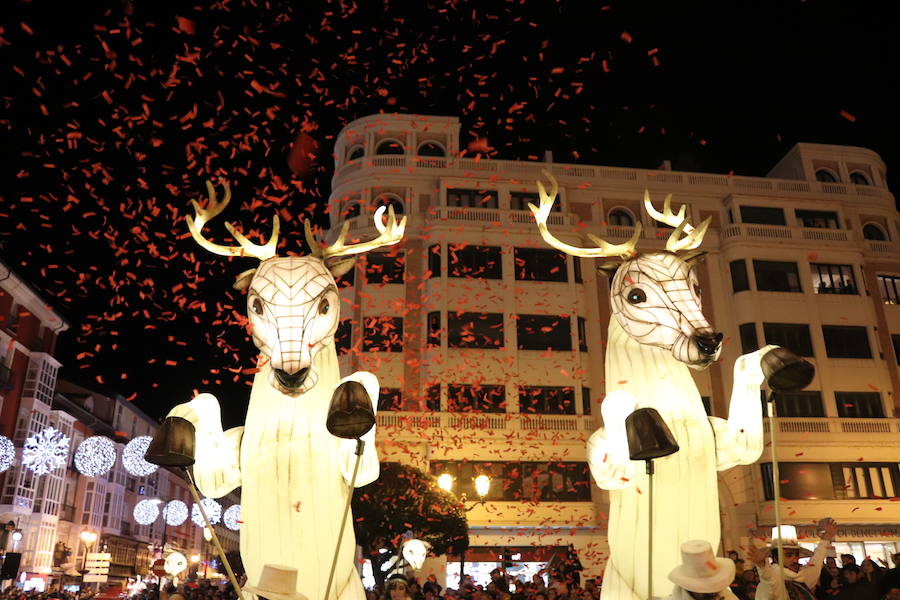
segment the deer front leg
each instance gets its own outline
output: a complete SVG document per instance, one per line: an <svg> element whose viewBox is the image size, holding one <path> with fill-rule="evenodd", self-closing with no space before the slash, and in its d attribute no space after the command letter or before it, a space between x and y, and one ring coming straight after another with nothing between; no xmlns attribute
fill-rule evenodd
<svg viewBox="0 0 900 600"><path fill-rule="evenodd" d="M734 371L734 380L727 421L716 417L710 417L716 441L717 470L725 470L738 465L752 464L758 460L763 450L763 437L762 406L760 400L760 387L764 380L761 364L762 356L778 346L768 345L754 352L740 356L735 362Z"/></svg>
<svg viewBox="0 0 900 600"><path fill-rule="evenodd" d="M587 444L587 453L590 470L599 487L608 490L621 490L634 485L634 477L638 462L630 460L625 425L625 419L634 409L637 402L633 396L622 390L615 390L606 395L601 405L601 412L605 426L597 430L590 437Z"/></svg>
<svg viewBox="0 0 900 600"><path fill-rule="evenodd" d="M224 432L221 425L220 406L215 396L205 393L199 395L189 402L175 406L167 416L184 418L192 423L196 429L195 446L195 463L193 471L197 486L204 495L213 498L220 498L241 485L241 475L239 463L239 450L244 427L234 428Z"/></svg>
<svg viewBox="0 0 900 600"><path fill-rule="evenodd" d="M378 479L380 472L380 467L377 452L375 446L375 434L377 426L373 425L372 429L360 438L365 444L354 487L361 487ZM378 378L373 374L368 372L355 372L341 380L336 389L335 394L348 382L356 382L363 386L364 392L357 387L353 387L361 393L366 393L373 406L373 412L377 413L377 404L379 392ZM347 484L351 483L356 457L356 440L341 440L339 450L339 463L342 475Z"/></svg>

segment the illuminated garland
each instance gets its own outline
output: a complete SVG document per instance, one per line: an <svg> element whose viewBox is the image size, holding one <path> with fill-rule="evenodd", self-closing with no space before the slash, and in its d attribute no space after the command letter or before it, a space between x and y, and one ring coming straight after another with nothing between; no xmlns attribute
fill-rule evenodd
<svg viewBox="0 0 900 600"><path fill-rule="evenodd" d="M158 468L158 466L148 462L143 458L152 440L152 436L140 436L132 440L125 446L122 456L122 463L126 470L132 475L139 477L147 476L153 474Z"/></svg>
<svg viewBox="0 0 900 600"><path fill-rule="evenodd" d="M186 504L180 500L172 500L166 504L163 510L163 514L166 521L167 525L175 527L182 525L187 520L189 512Z"/></svg>
<svg viewBox="0 0 900 600"><path fill-rule="evenodd" d="M75 468L83 475L93 477L104 475L111 469L115 462L117 454L114 443L108 438L101 436L93 436L82 441L77 450L74 457Z"/></svg>
<svg viewBox="0 0 900 600"><path fill-rule="evenodd" d="M155 499L145 499L138 502L135 506L133 512L134 521L142 525L150 525L156 520L159 515L159 505L160 501Z"/></svg>
<svg viewBox="0 0 900 600"><path fill-rule="evenodd" d="M15 456L15 447L11 440L10 440L4 436L0 436L0 473L4 472L12 466Z"/></svg>
<svg viewBox="0 0 900 600"><path fill-rule="evenodd" d="M210 498L203 498L201 502L212 525L216 524L221 520L222 512L222 507L218 502ZM197 526L202 528L206 526L197 504L193 504L191 512L192 520Z"/></svg>
<svg viewBox="0 0 900 600"><path fill-rule="evenodd" d="M236 531L240 530L241 523L240 519L241 515L241 504L236 504L229 507L225 512L223 516L223 523L230 529Z"/></svg>
<svg viewBox="0 0 900 600"><path fill-rule="evenodd" d="M69 438L53 427L49 427L27 439L23 448L22 459L22 464L33 471L37 475L44 475L66 464L69 450Z"/></svg>

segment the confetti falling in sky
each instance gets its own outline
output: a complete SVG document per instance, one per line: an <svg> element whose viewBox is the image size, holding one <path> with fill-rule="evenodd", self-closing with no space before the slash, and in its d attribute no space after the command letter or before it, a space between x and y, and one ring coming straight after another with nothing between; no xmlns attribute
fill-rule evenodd
<svg viewBox="0 0 900 600"><path fill-rule="evenodd" d="M245 331L243 296L229 287L244 261L212 260L191 242L183 223L191 199L202 198L206 179L230 181L235 197L229 216L252 240L266 234L273 211L285 221L281 253L305 251L299 220L308 217L325 223L323 200L329 195L334 135L350 120L381 111L460 116L467 157L539 160L549 148L557 161L651 167L671 158L676 169L763 174L797 140L871 146L893 166L900 153L887 134L899 125L888 95L871 93L897 66L897 52L873 2L830 8L807 2L769 2L746 14L721 6L658 5L652 12L626 2L593 3L540 1L388 3L224 0L202 4L140 3L124 0L97 5L13 0L0 23L0 225L0 258L29 281L72 325L58 343L64 376L110 394L120 393L156 417L201 389L220 395L227 425L241 423L256 357ZM741 21L747 32L706 26Z"/></svg>

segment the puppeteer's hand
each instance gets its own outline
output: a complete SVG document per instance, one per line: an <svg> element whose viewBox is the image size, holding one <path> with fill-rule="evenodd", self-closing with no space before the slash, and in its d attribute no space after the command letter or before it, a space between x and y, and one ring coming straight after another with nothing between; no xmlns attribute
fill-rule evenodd
<svg viewBox="0 0 900 600"><path fill-rule="evenodd" d="M758 547L751 542L748 551L750 562L759 567L764 567L766 559L769 554L769 550L764 547Z"/></svg>
<svg viewBox="0 0 900 600"><path fill-rule="evenodd" d="M610 445L610 457L617 462L623 462L629 460L629 456L625 423L625 418L634 411L637 401L631 394L621 390L614 390L606 396L601 404L601 413L603 417L605 436Z"/></svg>
<svg viewBox="0 0 900 600"><path fill-rule="evenodd" d="M819 531L821 532L820 539L828 541L833 541L837 533L838 527L837 523L833 518L828 517L823 519L819 523Z"/></svg>

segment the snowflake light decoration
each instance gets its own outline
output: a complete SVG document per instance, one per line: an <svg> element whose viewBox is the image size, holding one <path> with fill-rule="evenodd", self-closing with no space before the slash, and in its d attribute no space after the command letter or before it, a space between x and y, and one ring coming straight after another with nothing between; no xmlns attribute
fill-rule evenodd
<svg viewBox="0 0 900 600"><path fill-rule="evenodd" d="M116 459L116 449L112 440L103 436L94 436L86 439L79 445L74 457L74 463L77 470L83 475L93 477L104 475L112 468Z"/></svg>
<svg viewBox="0 0 900 600"><path fill-rule="evenodd" d="M133 515L136 522L142 525L149 525L155 521L159 515L159 506L160 500L156 499L145 499L138 502L135 506L133 511Z"/></svg>
<svg viewBox="0 0 900 600"><path fill-rule="evenodd" d="M240 520L241 512L241 504L236 504L229 507L225 512L223 518L224 523L230 530L239 531L241 524Z"/></svg>
<svg viewBox="0 0 900 600"><path fill-rule="evenodd" d="M22 458L22 464L33 471L38 476L46 474L66 464L69 450L69 438L53 427L49 427L26 439L23 449Z"/></svg>
<svg viewBox="0 0 900 600"><path fill-rule="evenodd" d="M182 500L172 500L166 504L163 510L163 514L167 524L169 526L177 527L184 523L188 516L189 511L187 506Z"/></svg>
<svg viewBox="0 0 900 600"><path fill-rule="evenodd" d="M15 457L15 447L11 440L4 436L0 436L0 474L8 469L9 469L13 462Z"/></svg>
<svg viewBox="0 0 900 600"><path fill-rule="evenodd" d="M122 456L122 463L126 470L132 475L139 477L147 476L153 474L158 468L158 466L148 462L143 458L152 440L152 436L140 436L130 441L124 448Z"/></svg>
<svg viewBox="0 0 900 600"><path fill-rule="evenodd" d="M222 512L222 507L216 500L209 498L203 498L201 502L212 525L216 524L221 520ZM206 526L202 514L200 513L199 506L195 503L191 509L192 520L197 526L202 528Z"/></svg>

